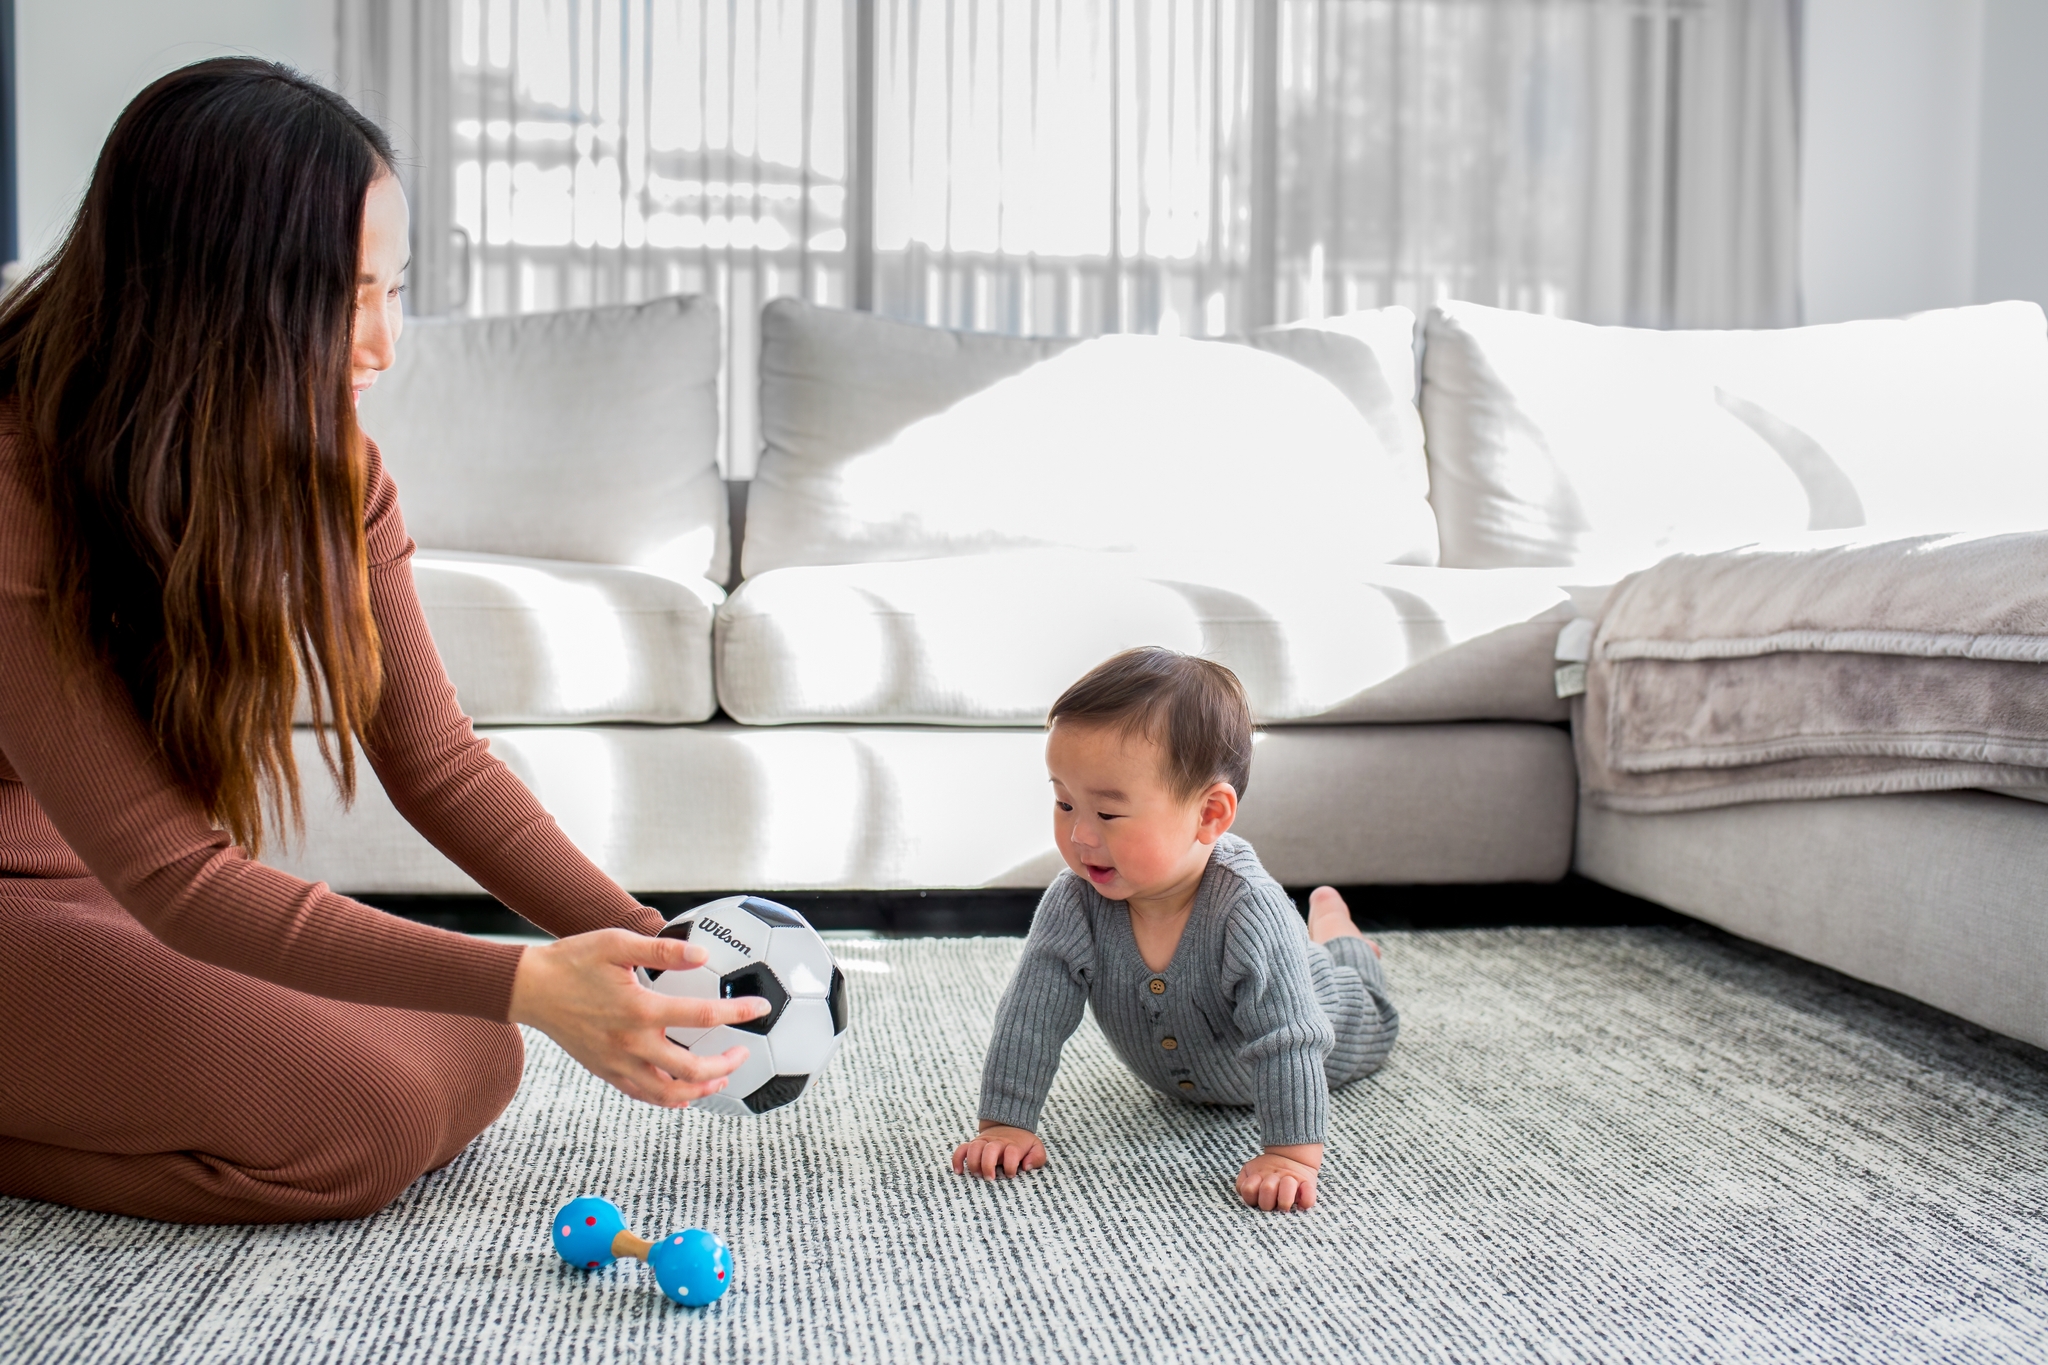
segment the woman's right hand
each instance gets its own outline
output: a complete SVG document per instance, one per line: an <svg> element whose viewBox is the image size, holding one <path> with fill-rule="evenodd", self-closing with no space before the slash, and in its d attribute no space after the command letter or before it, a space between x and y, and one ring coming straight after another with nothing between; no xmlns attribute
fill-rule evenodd
<svg viewBox="0 0 2048 1365"><path fill-rule="evenodd" d="M676 1108L723 1089L728 1075L748 1056L745 1047L734 1047L715 1057L697 1057L665 1036L670 1026L697 1029L748 1022L770 1011L769 1002L758 997L711 1000L674 999L644 988L633 975L635 965L668 971L700 967L709 957L702 945L638 934L622 929L603 929L524 948L512 991L510 1022L539 1028L589 1071L631 1097L659 1107Z"/></svg>

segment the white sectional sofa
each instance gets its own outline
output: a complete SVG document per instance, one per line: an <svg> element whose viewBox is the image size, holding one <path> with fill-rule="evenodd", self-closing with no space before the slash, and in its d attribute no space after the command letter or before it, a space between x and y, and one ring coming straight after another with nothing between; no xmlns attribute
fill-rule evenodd
<svg viewBox="0 0 2048 1365"><path fill-rule="evenodd" d="M488 322L415 322L361 415L399 482L427 614L464 705L580 844L635 891L1036 887L1053 873L1038 723L1058 690L1115 649L1146 642L1205 652L1239 671L1265 724L1239 827L1288 884L1549 881L1570 869L1915 995L2010 1033L2048 1044L2048 940L2037 891L2048 877L2048 805L1979 792L1751 806L1651 817L1580 808L1564 703L1553 686L1556 635L1622 573L1672 551L1827 525L2048 524L2048 332L2030 304L1776 333L1645 334L1448 303L1427 320L1418 386L1414 317L1396 308L1224 342L1118 336L1083 342L964 335L778 300L763 315L760 469L734 518L715 464L718 327L702 300L672 301ZM411 832L372 786L350 814L316 800L293 869L362 893L460 893L475 886Z"/></svg>
<svg viewBox="0 0 2048 1365"><path fill-rule="evenodd" d="M1445 563L1573 563L1604 581L1668 553L1866 524L1874 533L2048 528L2048 328L2037 305L2008 303L1881 320L1762 332L1661 333L1594 327L1452 303L1427 321L1423 402ZM1626 814L1584 802L1577 823L1574 868L1588 877L1926 1001L2037 1045L2048 1045L2048 791L2001 794L1970 791L1755 803L1668 814Z"/></svg>

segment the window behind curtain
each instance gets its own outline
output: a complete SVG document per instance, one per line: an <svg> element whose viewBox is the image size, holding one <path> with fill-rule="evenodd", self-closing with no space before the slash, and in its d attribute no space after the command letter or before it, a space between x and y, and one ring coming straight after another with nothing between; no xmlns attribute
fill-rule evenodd
<svg viewBox="0 0 2048 1365"><path fill-rule="evenodd" d="M848 303L846 6L833 0L440 0L451 22L447 135L454 284L442 307L475 316L636 301L677 292L716 296L726 318L726 468L737 478L752 473L755 319L767 298L794 294L827 304Z"/></svg>
<svg viewBox="0 0 2048 1365"><path fill-rule="evenodd" d="M412 157L417 299L425 310L484 315L708 292L725 309L728 474L750 477L755 457L756 320L763 301L784 294L945 326L1042 334L1154 331L1209 335L1399 302L1419 310L1448 295L1596 321L1655 326L1771 326L1797 320L1793 0L341 0L344 88L389 124Z"/></svg>
<svg viewBox="0 0 2048 1365"><path fill-rule="evenodd" d="M1252 255L1254 105L1262 0L880 0L876 6L874 308L890 315L941 325L1032 334L1082 335L1119 330L1223 335L1252 321L1246 269Z"/></svg>

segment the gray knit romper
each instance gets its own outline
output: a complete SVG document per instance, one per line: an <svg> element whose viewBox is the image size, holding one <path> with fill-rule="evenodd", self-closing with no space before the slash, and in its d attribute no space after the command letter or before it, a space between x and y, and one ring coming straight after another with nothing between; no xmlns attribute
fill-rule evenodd
<svg viewBox="0 0 2048 1365"><path fill-rule="evenodd" d="M1196 1102L1255 1107L1264 1146L1321 1143L1325 1136L1329 1091L1380 1067L1394 1044L1399 1024L1380 961L1362 939L1345 936L1323 946L1310 943L1302 917L1244 840L1227 833L1215 844L1174 957L1162 972L1147 969L1138 951L1125 902L1107 900L1071 871L1062 872L1043 896L1017 969L1000 1003L983 1073L980 1118L1035 1131L1063 1047L1089 1004L1112 1047L1135 1074L1163 1094Z"/></svg>

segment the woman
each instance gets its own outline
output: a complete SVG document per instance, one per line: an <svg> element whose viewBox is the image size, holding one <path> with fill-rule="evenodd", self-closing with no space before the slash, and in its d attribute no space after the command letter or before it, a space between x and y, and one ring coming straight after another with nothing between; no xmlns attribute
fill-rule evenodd
<svg viewBox="0 0 2048 1365"><path fill-rule="evenodd" d="M392 363L408 223L388 141L340 98L280 66L226 58L178 70L141 92L112 130L67 241L0 310L0 936L0 1192L181 1222L280 1221L366 1215L454 1156L507 1104L521 1073L520 1022L540 1028L599 1077L640 1100L673 1108L718 1089L745 1053L693 1058L662 1031L756 1018L765 1001L674 1002L635 985L630 968L697 965L702 949L648 936L661 922L582 856L470 727L439 664L414 594L394 485L354 423L353 401ZM479 941L391 917L252 860L300 811L290 723L302 693L319 725L323 757L345 796L353 793L358 748L409 821L503 902L562 938L530 947Z"/></svg>

